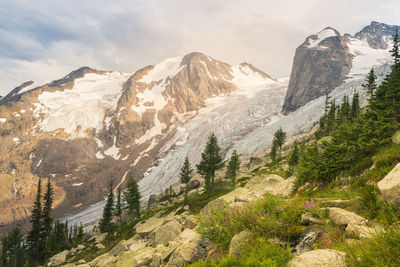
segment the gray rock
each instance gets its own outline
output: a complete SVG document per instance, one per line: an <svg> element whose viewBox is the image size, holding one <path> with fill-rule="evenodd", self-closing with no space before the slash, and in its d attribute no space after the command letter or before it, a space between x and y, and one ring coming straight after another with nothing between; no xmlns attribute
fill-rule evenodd
<svg viewBox="0 0 400 267"><path fill-rule="evenodd" d="M341 226L346 226L350 223L351 223L362 225L366 225L368 221L364 218L352 212L339 208L329 208L329 217L334 224Z"/></svg>
<svg viewBox="0 0 400 267"><path fill-rule="evenodd" d="M247 231L243 231L239 233L235 235L234 235L230 243L229 248L229 255L234 256L239 256L242 248L244 243L245 245L249 240L251 236L251 233Z"/></svg>
<svg viewBox="0 0 400 267"><path fill-rule="evenodd" d="M188 184L188 189L189 191L194 189L198 189L199 188L201 184L199 180L195 179L192 179Z"/></svg>
<svg viewBox="0 0 400 267"><path fill-rule="evenodd" d="M385 200L391 204L396 207L400 207L400 163L399 163L380 181L379 181L377 185L383 196Z"/></svg>
<svg viewBox="0 0 400 267"><path fill-rule="evenodd" d="M304 225L322 224L323 224L322 220L314 215L310 213L306 213L301 215L301 224Z"/></svg>
<svg viewBox="0 0 400 267"><path fill-rule="evenodd" d="M182 226L176 221L172 220L160 226L152 232L149 236L149 244L153 247L155 247L160 244L164 245L168 245L168 242L174 240L181 234L181 230Z"/></svg>
<svg viewBox="0 0 400 267"><path fill-rule="evenodd" d="M66 262L66 258L69 252L68 250L65 250L57 254L50 258L48 265L49 266L57 266L65 263Z"/></svg>
<svg viewBox="0 0 400 267"><path fill-rule="evenodd" d="M296 256L287 264L291 267L346 267L345 260L345 252L338 251L331 249L318 249L314 250L300 254Z"/></svg>

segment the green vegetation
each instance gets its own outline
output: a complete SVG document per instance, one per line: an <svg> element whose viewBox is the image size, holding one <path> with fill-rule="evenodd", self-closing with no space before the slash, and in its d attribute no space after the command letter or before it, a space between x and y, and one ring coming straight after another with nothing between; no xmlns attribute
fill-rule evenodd
<svg viewBox="0 0 400 267"><path fill-rule="evenodd" d="M103 214L102 218L99 223L99 228L101 233L107 232L111 232L113 227L112 220L113 216L114 204L114 195L112 187L112 185L110 185L110 187L105 206L103 210Z"/></svg>
<svg viewBox="0 0 400 267"><path fill-rule="evenodd" d="M206 191L214 190L215 172L223 167L224 165L223 159L220 153L221 148L218 144L217 138L213 132L209 137L205 148L202 154L200 163L196 166L198 173L202 175L205 180L205 185Z"/></svg>
<svg viewBox="0 0 400 267"><path fill-rule="evenodd" d="M181 167L180 174L180 179L181 183L185 184L185 192L184 205L187 205L188 203L188 194L187 196L188 190L188 184L191 178L191 174L193 171L193 170L189 161L188 157L186 157L183 166Z"/></svg>
<svg viewBox="0 0 400 267"><path fill-rule="evenodd" d="M292 257L292 255L289 249L274 243L271 243L262 238L258 238L254 240L251 240L243 246L240 257L236 257L228 256L217 260L213 260L206 262L200 261L191 265L193 267L234 267L238 266L255 267L277 267L286 266Z"/></svg>
<svg viewBox="0 0 400 267"><path fill-rule="evenodd" d="M136 180L132 177L130 177L126 185L124 193L124 199L127 205L126 209L127 209L130 216L139 217L140 213L140 200L141 196L139 190Z"/></svg>
<svg viewBox="0 0 400 267"><path fill-rule="evenodd" d="M239 156L236 149L235 149L232 154L229 162L228 165L225 177L226 177L230 179L232 183L232 186L235 187L237 174L240 168L240 161Z"/></svg>
<svg viewBox="0 0 400 267"><path fill-rule="evenodd" d="M280 198L268 194L264 199L252 202L244 203L242 207L232 208L228 208L224 210L216 210L212 211L210 216L199 216L198 232L207 237L222 249L227 249L233 236L241 231L248 230L256 235L271 238L278 237L279 239L289 241L298 238L304 229L300 224L301 213L305 212L304 206L304 202L299 202L295 200L284 201Z"/></svg>

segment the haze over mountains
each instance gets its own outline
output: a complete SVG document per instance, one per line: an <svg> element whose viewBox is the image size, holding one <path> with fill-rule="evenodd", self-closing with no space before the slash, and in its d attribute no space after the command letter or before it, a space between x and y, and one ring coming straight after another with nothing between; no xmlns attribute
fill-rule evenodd
<svg viewBox="0 0 400 267"><path fill-rule="evenodd" d="M248 62L233 66L200 53L192 53L184 56L171 58L131 73L96 70L88 67L83 67L72 72L63 78L44 85L27 82L16 88L0 100L0 167L1 189L0 207L3 211L0 218L0 223L6 224L27 219L36 188L37 177L50 177L56 185L56 215L75 214L83 211L84 215L75 217L78 222L96 219L111 181L116 188L123 186L125 179L132 175L137 179L144 197L159 193L165 188L178 181L178 171L186 155L195 164L199 161L200 153L210 132L215 132L227 157L234 147L241 153L250 153L262 151L271 143L273 131L282 126L290 135L308 131L319 118L323 110L323 97L326 92L339 99L344 94L352 94L355 90L359 90L365 74L374 66L380 79L389 71L388 65L390 44L395 26L374 22L353 36L346 34L342 36L334 29L329 27L316 34L310 36L297 48L290 79L274 79ZM101 203L89 212L85 208L94 203Z"/></svg>

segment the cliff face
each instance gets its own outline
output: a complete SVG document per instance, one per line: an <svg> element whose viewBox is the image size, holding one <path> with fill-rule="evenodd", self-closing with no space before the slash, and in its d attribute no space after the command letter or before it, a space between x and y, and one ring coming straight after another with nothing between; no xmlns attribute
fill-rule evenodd
<svg viewBox="0 0 400 267"><path fill-rule="evenodd" d="M364 76L372 67L383 64L388 61L387 57L390 47L391 40L397 26L388 25L376 22L373 22L354 35L346 34L342 36L335 30L331 28L326 28L317 34L309 36L296 50L294 59L287 93L282 110L285 115L296 110L310 101L329 93L344 82L349 78Z"/></svg>
<svg viewBox="0 0 400 267"><path fill-rule="evenodd" d="M289 85L282 111L285 114L292 112L310 101L328 93L341 84L344 80L351 67L351 56L345 39L335 30L331 28L327 28L315 35L308 37L305 42L296 49L294 60L290 77Z"/></svg>

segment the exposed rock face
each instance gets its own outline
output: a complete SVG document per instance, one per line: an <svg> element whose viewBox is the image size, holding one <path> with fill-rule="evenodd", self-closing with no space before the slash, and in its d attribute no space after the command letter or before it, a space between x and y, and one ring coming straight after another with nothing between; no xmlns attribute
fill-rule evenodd
<svg viewBox="0 0 400 267"><path fill-rule="evenodd" d="M400 164L399 162L391 171L390 173L385 176L385 178L380 181L379 181L377 185L383 196L385 200L392 204L392 205L396 207L400 207Z"/></svg>
<svg viewBox="0 0 400 267"><path fill-rule="evenodd" d="M371 67L382 64L383 61L387 61L387 56L382 54L388 54L391 40L397 26L388 25L376 22L372 22L371 24L353 36L349 34L340 35L337 31L329 27L316 34L309 36L296 50L291 72L288 90L282 110L283 114L287 114L296 110L307 103L322 96L327 93L329 93L344 82L349 77L360 76L364 76ZM363 66L360 65L361 61L365 62Z"/></svg>
<svg viewBox="0 0 400 267"><path fill-rule="evenodd" d="M294 59L287 93L283 107L282 112L287 114L297 109L310 101L319 97L331 91L342 83L349 72L351 67L351 56L345 39L335 30L331 28L327 28L315 35L308 37L304 43L297 48Z"/></svg>
<svg viewBox="0 0 400 267"><path fill-rule="evenodd" d="M303 253L294 257L289 263L289 267L323 267L321 266L328 267L346 267L345 260L345 254L346 253L330 249L318 249L307 252Z"/></svg>
<svg viewBox="0 0 400 267"><path fill-rule="evenodd" d="M389 45L388 38L394 35L396 30L397 26L393 25L389 25L382 23L377 22L372 20L371 24L365 27L359 32L355 34L355 37L359 39L366 39L369 45L374 48L377 49L387 49Z"/></svg>

